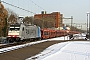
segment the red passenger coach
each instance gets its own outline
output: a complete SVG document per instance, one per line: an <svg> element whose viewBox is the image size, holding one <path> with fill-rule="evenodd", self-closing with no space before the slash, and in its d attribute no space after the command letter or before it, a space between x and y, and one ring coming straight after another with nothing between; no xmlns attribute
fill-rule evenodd
<svg viewBox="0 0 90 60"><path fill-rule="evenodd" d="M56 31L54 30L50 30L50 38L52 38L56 37Z"/></svg>
<svg viewBox="0 0 90 60"><path fill-rule="evenodd" d="M59 37L60 35L60 30L56 30L56 36Z"/></svg>
<svg viewBox="0 0 90 60"><path fill-rule="evenodd" d="M41 39L47 39L51 36L48 35L50 34L48 29L41 29Z"/></svg>
<svg viewBox="0 0 90 60"><path fill-rule="evenodd" d="M67 34L67 30L60 30L61 35L59 36L66 36Z"/></svg>
<svg viewBox="0 0 90 60"><path fill-rule="evenodd" d="M66 31L64 30L57 30L56 33L57 38L58 37L65 36L66 35Z"/></svg>
<svg viewBox="0 0 90 60"><path fill-rule="evenodd" d="M69 34L75 34L80 33L75 31L62 30L58 30L46 29L41 29L41 39L45 39L57 37L66 36Z"/></svg>

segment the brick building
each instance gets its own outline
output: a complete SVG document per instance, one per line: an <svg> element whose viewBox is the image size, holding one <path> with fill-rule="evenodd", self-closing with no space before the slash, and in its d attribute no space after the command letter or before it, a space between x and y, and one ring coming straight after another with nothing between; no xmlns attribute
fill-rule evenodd
<svg viewBox="0 0 90 60"><path fill-rule="evenodd" d="M59 26L62 25L62 21L61 17L64 16L59 13L61 12L53 12L49 14L46 14L46 11L45 13L43 12L40 14L36 14L34 15L34 19L36 19L43 20L41 19L49 21L52 20L52 21L55 25L55 28L61 27ZM46 19L47 17L48 19L49 20Z"/></svg>

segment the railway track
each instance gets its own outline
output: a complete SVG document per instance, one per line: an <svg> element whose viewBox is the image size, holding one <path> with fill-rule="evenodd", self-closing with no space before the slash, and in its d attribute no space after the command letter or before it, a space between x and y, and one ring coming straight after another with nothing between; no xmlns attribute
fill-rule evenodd
<svg viewBox="0 0 90 60"><path fill-rule="evenodd" d="M10 47L22 44L23 43L9 43L7 44L8 43L4 44L3 46L3 43L0 47L0 49Z"/></svg>
<svg viewBox="0 0 90 60"><path fill-rule="evenodd" d="M39 40L29 41L28 40L24 42L20 42L8 43L0 44L0 49L10 47L20 45L32 42L38 41Z"/></svg>

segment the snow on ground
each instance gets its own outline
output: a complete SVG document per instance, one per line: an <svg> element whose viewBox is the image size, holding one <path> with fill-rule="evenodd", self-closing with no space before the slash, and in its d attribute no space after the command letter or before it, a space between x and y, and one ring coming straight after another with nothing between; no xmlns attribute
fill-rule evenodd
<svg viewBox="0 0 90 60"><path fill-rule="evenodd" d="M26 59L27 60L34 60L32 59L37 60L90 60L90 41L75 41L73 42L66 42L55 44L47 48L42 52L41 53ZM52 40L63 40L63 39L67 40L68 39L66 35L66 37L60 37L51 39L47 39L51 41ZM85 39L85 37L81 37L84 35L78 34L74 35L75 37L75 39Z"/></svg>
<svg viewBox="0 0 90 60"><path fill-rule="evenodd" d="M68 42L68 44L55 53L44 58L41 60L90 60L90 42L81 41L79 42ZM56 45L61 46L60 42L59 44ZM59 48L58 46L57 48ZM56 50L57 50L57 49L56 48ZM37 58L37 60L38 60L38 59ZM40 60L40 59L39 58L39 60Z"/></svg>
<svg viewBox="0 0 90 60"><path fill-rule="evenodd" d="M60 45L56 44L53 45L47 48L42 52L39 54L37 54L37 55L27 59L25 60L31 60L35 58L37 59L35 60L42 60L44 58L57 52L69 43L66 42L64 43L60 43ZM59 48L58 49L58 47L59 47Z"/></svg>
<svg viewBox="0 0 90 60"><path fill-rule="evenodd" d="M77 41L75 42L67 42L55 44L45 49L44 51L37 55L27 59L25 60L31 60L35 58L37 58L34 60L90 60L90 42L84 41Z"/></svg>

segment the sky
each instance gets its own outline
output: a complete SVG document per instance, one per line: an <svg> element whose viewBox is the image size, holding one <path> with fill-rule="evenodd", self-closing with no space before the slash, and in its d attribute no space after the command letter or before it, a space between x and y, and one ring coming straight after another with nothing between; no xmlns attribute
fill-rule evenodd
<svg viewBox="0 0 90 60"><path fill-rule="evenodd" d="M73 22L76 23L86 23L87 18L87 14L85 13L90 12L90 0L2 0L0 1L4 1L8 3L12 4L16 6L18 6L27 10L32 11L32 12L37 14L44 10L48 12L46 13L59 12L65 16L63 17L68 17L66 18L73 16ZM31 16L35 14L29 13L24 11L13 7L4 3L3 3L6 9L7 8L8 8L12 10L18 14L18 15L27 16ZM70 22L70 20L69 20L65 20L63 21Z"/></svg>

